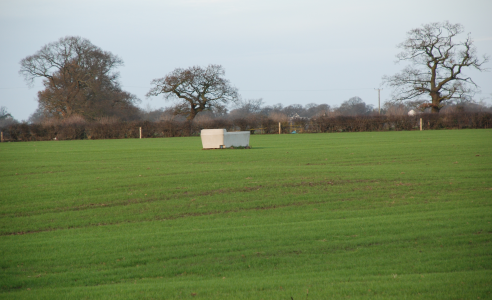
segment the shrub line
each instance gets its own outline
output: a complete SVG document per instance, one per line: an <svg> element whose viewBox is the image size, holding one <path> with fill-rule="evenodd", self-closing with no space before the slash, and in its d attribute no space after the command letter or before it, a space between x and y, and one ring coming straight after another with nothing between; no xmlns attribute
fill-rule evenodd
<svg viewBox="0 0 492 300"><path fill-rule="evenodd" d="M53 122L41 124L15 123L0 129L4 135L4 141L38 141L61 140L110 139L140 138L140 130L143 138L200 136L200 129L213 128L223 128L229 131L244 131L248 130L253 133L270 134L279 134L278 122L269 117L261 115L251 115L244 118L238 118L232 119L222 118L188 121L171 120L155 122L145 121L123 122L99 122L90 123L83 121L75 123ZM480 129L491 128L492 122L492 112L460 112L459 113L421 114L416 116L396 115L346 116L307 118L293 118L288 122L281 122L281 133L323 133L418 130L420 129L420 119L422 119L423 130L452 129Z"/></svg>

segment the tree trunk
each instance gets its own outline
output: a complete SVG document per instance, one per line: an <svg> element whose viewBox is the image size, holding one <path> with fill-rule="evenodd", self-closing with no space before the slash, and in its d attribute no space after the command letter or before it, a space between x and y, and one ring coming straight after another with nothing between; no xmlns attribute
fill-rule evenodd
<svg viewBox="0 0 492 300"><path fill-rule="evenodd" d="M197 111L196 107L195 109L195 105L192 101L188 100L188 101L190 104L190 112L187 118L187 120L192 121L196 116L199 111Z"/></svg>
<svg viewBox="0 0 492 300"><path fill-rule="evenodd" d="M439 113L440 107L439 109L440 100L440 96L439 92L431 92L430 94L432 99L431 112L432 113Z"/></svg>
<svg viewBox="0 0 492 300"><path fill-rule="evenodd" d="M197 113L193 110L191 110L190 113L187 118L188 121L192 121L195 117Z"/></svg>

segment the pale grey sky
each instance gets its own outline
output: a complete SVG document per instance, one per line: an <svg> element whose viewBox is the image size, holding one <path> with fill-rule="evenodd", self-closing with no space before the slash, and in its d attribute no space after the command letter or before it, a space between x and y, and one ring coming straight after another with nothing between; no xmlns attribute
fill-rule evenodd
<svg viewBox="0 0 492 300"><path fill-rule="evenodd" d="M145 98L152 79L162 77L178 67L186 68L195 65L220 64L226 69L226 76L245 99L263 98L267 106L278 103L287 104L325 103L335 106L354 96L359 96L367 103L377 106L377 91L383 75L391 75L402 69L403 65L395 65L395 55L400 51L395 47L406 38L406 32L425 23L446 21L464 24L466 32L471 32L479 53L492 55L492 0L431 0L397 1L375 0L371 1L357 0L336 1L304 0L204 0L115 1L95 0L74 1L58 0L1 0L0 7L0 106L6 106L16 119L25 121L37 106L37 91L41 89L41 80L36 81L33 88L29 88L18 73L20 59L33 54L46 44L65 36L80 36L90 40L93 44L122 58L126 64L119 68L123 89L137 95L142 100L141 107L160 108L171 104L159 97ZM482 73L467 71L481 88L483 93L476 98L492 98L492 72ZM391 90L384 89L382 93L382 102L389 99Z"/></svg>

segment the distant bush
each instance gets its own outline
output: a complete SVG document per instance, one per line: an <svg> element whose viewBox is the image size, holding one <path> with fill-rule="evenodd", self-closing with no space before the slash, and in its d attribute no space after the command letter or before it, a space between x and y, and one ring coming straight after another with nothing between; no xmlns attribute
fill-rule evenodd
<svg viewBox="0 0 492 300"><path fill-rule="evenodd" d="M142 127L142 138L198 136L201 129L210 128L224 128L229 131L246 130L258 133L273 134L278 133L278 124L281 123L281 133L288 133L293 131L306 133L325 132L352 132L418 130L421 117L424 130L447 129L465 129L492 128L492 112L469 112L465 111L435 114L421 114L416 116L398 115L362 115L354 116L332 115L323 115L310 118L273 118L260 114L251 114L244 117L240 116L233 119L229 118L198 118L193 121L181 120L144 121L122 122L111 118L101 119L94 122L88 122L76 117L67 121L47 121L39 124L13 123L0 129L3 133L5 141L35 141L60 140L98 139L114 139L139 138L139 128Z"/></svg>

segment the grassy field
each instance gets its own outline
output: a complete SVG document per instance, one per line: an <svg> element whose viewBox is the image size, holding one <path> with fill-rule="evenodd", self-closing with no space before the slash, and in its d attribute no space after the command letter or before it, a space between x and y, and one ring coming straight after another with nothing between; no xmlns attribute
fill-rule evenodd
<svg viewBox="0 0 492 300"><path fill-rule="evenodd" d="M292 299L492 299L492 130L437 131L383 132L324 134L262 135L251 137L252 149L201 150L200 138L98 140L15 143L0 143L0 298L5 299Z"/></svg>

